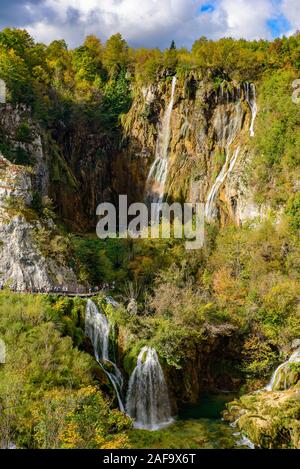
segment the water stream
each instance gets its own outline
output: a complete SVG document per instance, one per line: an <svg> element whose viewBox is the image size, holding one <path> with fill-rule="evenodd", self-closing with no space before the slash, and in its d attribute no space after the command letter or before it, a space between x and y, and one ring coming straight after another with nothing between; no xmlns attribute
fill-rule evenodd
<svg viewBox="0 0 300 469"><path fill-rule="evenodd" d="M172 82L171 97L162 120L158 137L154 161L150 169L146 184L147 198L150 202L156 204L154 214L154 222L159 223L160 209L165 193L165 186L168 174L168 158L169 154L170 132L171 117L174 104L174 100L176 84L176 78L174 75Z"/></svg>
<svg viewBox="0 0 300 469"><path fill-rule="evenodd" d="M240 147L237 147L234 151L232 156L230 159L230 153L228 149L226 151L226 160L209 193L205 207L205 216L207 221L210 222L212 221L214 217L215 205L215 201L221 187L225 181L227 177L233 170L237 160L240 151Z"/></svg>
<svg viewBox="0 0 300 469"><path fill-rule="evenodd" d="M289 359L278 367L273 374L269 383L265 388L265 390L269 391L273 391L277 386L282 377L282 373L284 373L284 389L288 389L288 384L287 380L289 368L289 365L295 363L299 363L300 361L300 348L297 349L297 350L293 352Z"/></svg>
<svg viewBox="0 0 300 469"><path fill-rule="evenodd" d="M152 432L146 432L136 428L130 433L130 439L135 448L144 448L167 449L177 448L180 449L223 449L252 448L253 446L244 435L240 434L237 430L222 420L222 413L225 409L227 403L232 401L237 396L227 393L213 394L202 395L198 403L183 406L180 411L178 416L171 425Z"/></svg>
<svg viewBox="0 0 300 469"><path fill-rule="evenodd" d="M114 388L117 398L120 410L125 413L125 410L121 395L123 384L123 377L121 372L118 368L116 364L109 359L109 344L110 324L106 316L101 312L99 310L93 301L88 300L86 309L85 324L85 332L93 344L94 354L97 361L108 377Z"/></svg>
<svg viewBox="0 0 300 469"><path fill-rule="evenodd" d="M252 83L246 83L244 86L245 93L246 99L250 108L252 116L251 118L250 131L250 136L253 137L255 136L254 126L258 110L257 106L256 97L256 89L254 84Z"/></svg>
<svg viewBox="0 0 300 469"><path fill-rule="evenodd" d="M147 347L144 347L139 354L136 367L133 372L130 378L126 406L127 412L134 421L135 428L150 430L157 430L166 426L172 423L171 411L167 387L162 369L155 349Z"/></svg>
<svg viewBox="0 0 300 469"><path fill-rule="evenodd" d="M226 402L233 400L231 395L214 396L202 397L200 404L185 407L180 413L176 420L172 419L168 390L164 375L156 350L148 346L143 347L138 356L136 366L131 375L129 382L125 409L122 399L123 376L116 364L109 359L109 338L111 326L107 318L96 305L89 299L86 307L85 330L93 345L95 358L110 380L115 390L120 410L127 413L134 421L134 429L139 430L148 430L153 436L141 436L140 444L148 445L148 441L153 441L154 447L160 447L158 442L166 440L164 444L168 447L168 439L181 442L181 434L184 439L184 447L215 447L217 448L242 446L251 447L251 443L246 438L221 420L221 414ZM193 440L192 445L189 446L189 440L192 434ZM203 440L199 440L199 431L203 436Z"/></svg>

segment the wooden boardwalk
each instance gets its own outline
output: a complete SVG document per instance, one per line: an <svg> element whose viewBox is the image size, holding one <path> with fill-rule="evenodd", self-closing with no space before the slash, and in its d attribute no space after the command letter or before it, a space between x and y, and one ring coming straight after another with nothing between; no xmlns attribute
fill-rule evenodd
<svg viewBox="0 0 300 469"><path fill-rule="evenodd" d="M71 297L90 298L94 297L98 295L103 292L101 291L97 291L99 292L85 293L67 292L50 292L46 294L50 295L54 295Z"/></svg>
<svg viewBox="0 0 300 469"><path fill-rule="evenodd" d="M84 293L75 292L55 291L46 291L48 292L42 291L16 291L12 290L13 293L25 294L42 295L51 295L69 297L90 298L95 297L104 292L103 290L99 290L98 292Z"/></svg>

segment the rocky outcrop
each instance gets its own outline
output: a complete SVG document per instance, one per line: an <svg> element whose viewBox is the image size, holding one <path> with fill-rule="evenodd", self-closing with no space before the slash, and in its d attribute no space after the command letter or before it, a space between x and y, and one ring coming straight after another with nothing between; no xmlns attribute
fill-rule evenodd
<svg viewBox="0 0 300 469"><path fill-rule="evenodd" d="M40 253L37 245L34 240L34 231L41 226L39 222L29 224L23 216L17 215L7 222L1 223L0 228L0 261L1 271L0 275L1 283L5 284L18 291L30 290L37 291L44 291L48 290L52 291L55 286L67 286L73 289L77 284L76 276L70 269L62 265L58 265L55 261L45 257Z"/></svg>
<svg viewBox="0 0 300 469"><path fill-rule="evenodd" d="M50 238L57 228L51 219L43 219L35 210L34 204L36 200L42 202L44 198L48 196L50 188L49 161L47 152L44 148L45 144L44 131L32 120L30 110L22 105L1 104L0 109L0 143L3 155L0 151L0 282L16 290L51 290L56 286L67 286L73 289L78 287L75 273L68 267L67 262L62 259L48 257L43 254L44 248L37 241L37 234L41 231L47 232Z"/></svg>
<svg viewBox="0 0 300 469"><path fill-rule="evenodd" d="M300 385L282 392L264 392L243 396L239 401L235 401L229 404L228 409L224 414L224 418L231 423L246 435L254 443L255 447L264 449L295 448L300 449L300 424L299 420L300 404Z"/></svg>
<svg viewBox="0 0 300 469"><path fill-rule="evenodd" d="M196 342L188 340L182 346L184 350L184 356L179 364L171 366L167 361L162 349L159 356L168 387L172 411L176 415L181 406L185 404L198 403L201 395L208 393L236 392L240 388L242 381L242 376L236 365L240 354L243 341L235 327L229 324L224 324L216 326L207 323L204 327L202 339ZM136 338L129 329L122 325L118 328L116 348L119 352L119 361L126 377L130 376L136 364L137 354L140 350L135 348ZM137 325L139 320L137 316Z"/></svg>
<svg viewBox="0 0 300 469"><path fill-rule="evenodd" d="M231 422L232 426L236 427L252 441L256 447L263 448L296 448L300 449L300 425L299 421L300 405L300 355L299 340L295 339L291 345L293 352L289 357L287 361L283 363L275 370L269 383L265 388L252 394L246 395L228 405L228 409L224 414L225 419Z"/></svg>
<svg viewBox="0 0 300 469"><path fill-rule="evenodd" d="M171 201L206 202L217 178L223 167L229 169L213 200L212 217L222 222L233 221L239 225L250 219L263 218L267 213L267 208L258 206L254 201L252 189L249 185L249 174L248 167L252 159L252 152L250 130L252 118L249 102L249 89L254 90L245 84L232 83L217 87L209 76L205 78L195 74L185 79L177 79L174 107L171 118L171 135L169 149L169 171L166 186L167 197ZM145 88L135 90L132 109L124 119L124 127L128 139L127 154L131 154L144 163L145 172L140 182L144 185L150 166L153 161L161 120L170 98L171 80L162 80ZM230 166L235 152L239 148L239 154L234 165Z"/></svg>
<svg viewBox="0 0 300 469"><path fill-rule="evenodd" d="M174 367L169 367L165 368L172 405L175 411L181 405L199 402L199 396L208 393L236 392L240 387L242 383L242 377L235 365L241 349L242 340L237 331L233 326L226 324L215 326L207 324L203 332L203 339L196 344L186 345L185 352L187 357L179 370Z"/></svg>
<svg viewBox="0 0 300 469"><path fill-rule="evenodd" d="M15 165L8 161L0 153L0 281L2 285L7 285L16 290L22 291L27 289L38 290L50 290L59 285L77 287L76 275L65 265L42 255L40 248L35 239L36 232L43 227L43 223L31 208L33 190L35 178L30 169L19 165ZM47 221L49 233L53 227L53 222Z"/></svg>
<svg viewBox="0 0 300 469"><path fill-rule="evenodd" d="M32 201L32 184L30 172L27 168L15 165L11 163L0 154L0 206L3 210L7 205L9 199L23 201L25 205L29 206Z"/></svg>
<svg viewBox="0 0 300 469"><path fill-rule="evenodd" d="M32 190L38 191L41 196L48 196L49 188L49 164L46 151L45 153L42 140L43 130L32 120L30 109L23 105L12 106L10 103L0 105L0 142L4 156L14 163L31 167Z"/></svg>

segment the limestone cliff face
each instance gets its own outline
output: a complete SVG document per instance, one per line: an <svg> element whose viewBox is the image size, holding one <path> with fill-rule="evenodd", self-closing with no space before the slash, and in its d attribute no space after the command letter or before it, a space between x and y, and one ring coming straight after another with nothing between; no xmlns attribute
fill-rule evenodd
<svg viewBox="0 0 300 469"><path fill-rule="evenodd" d="M207 325L207 329L205 332L205 338L199 342L191 354L192 359L186 360L182 369L166 368L166 373L172 404L175 410L180 405L184 403L195 403L199 402L199 396L206 393L231 392L235 392L241 387L242 379L238 371L234 366L241 349L242 340L235 328L230 326L225 325L218 327Z"/></svg>
<svg viewBox="0 0 300 469"><path fill-rule="evenodd" d="M169 148L169 168L165 191L170 201L197 201L205 203L213 192L215 183L222 170L226 170L226 176L215 193L211 205L211 217L225 223L230 220L240 224L247 220L262 216L266 209L255 205L249 181L248 167L252 157L252 138L250 132L252 117L251 106L254 102L254 87L247 84L236 84L226 87L216 87L211 78L203 79L195 74L186 79L177 79L174 105L171 117L171 132ZM144 88L136 89L132 109L124 120L129 143L127 151L143 162L144 173L140 183L145 186L148 171L153 161L162 118L170 98L171 80L165 80ZM239 152L234 162L235 152Z"/></svg>
<svg viewBox="0 0 300 469"><path fill-rule="evenodd" d="M29 164L34 168L32 171L32 190L37 191L42 196L48 195L49 189L49 162L43 144L43 134L41 128L31 119L31 111L23 105L12 106L10 103L0 105L0 143L2 146L2 153L17 164Z"/></svg>
<svg viewBox="0 0 300 469"><path fill-rule="evenodd" d="M76 287L77 283L75 275L69 268L54 261L42 255L35 241L34 236L35 230L42 226L38 222L34 223L30 223L20 214L9 219L1 211L0 238L0 265L1 267L0 280L2 284L7 285L17 291L23 291L29 289L35 291L46 290L48 289L52 291L55 286L61 285L71 287Z"/></svg>
<svg viewBox="0 0 300 469"><path fill-rule="evenodd" d="M51 198L57 213L63 222L75 231L94 231L96 223L96 208L100 202L114 202L117 206L118 194L128 194L129 203L143 201L146 194L146 181L155 156L165 112L170 102L172 77L161 79L147 87L135 86L132 92L133 100L131 110L123 118L119 128L106 130L94 122L89 125L89 121L78 113L68 124L57 123L55 130L47 131L32 120L30 110L21 105L14 108L11 104L0 104L0 149L6 158L16 163L1 175L4 179L0 193L2 201L11 195L19 199L21 190L24 203L29 206L36 193L41 198L47 196ZM168 171L165 186L165 193L169 201L205 202L210 221L217 220L224 224L230 221L240 224L249 219L262 218L266 213L266 207L258 207L253 199L252 189L249 184L249 168L252 158L252 138L249 133L253 122L253 89L246 84L229 84L217 87L212 77L192 73L186 78L177 78L173 107L170 122L170 136L168 154ZM16 224L9 229L2 224L3 235L12 238L17 228ZM34 280L33 285L49 285L53 280ZM8 181L14 171L23 175L17 180ZM30 286L30 279L17 281L16 285ZM20 169L24 161L31 163L26 171ZM21 244L21 233L15 236ZM77 282L71 273L71 283ZM9 266L5 263L5 271L10 271ZM18 278L14 272L12 278ZM28 226L23 230L28 232Z"/></svg>
<svg viewBox="0 0 300 469"><path fill-rule="evenodd" d="M51 133L43 132L31 121L28 110L20 106L15 110L9 105L1 105L0 124L9 142L31 155L34 161L36 178L35 187L42 195L48 194L53 201L57 211L63 221L75 231L95 230L97 205L102 202L112 202L117 204L118 194L128 194L129 203L144 200L145 196L147 176L154 160L163 118L170 99L172 77L168 77L146 87L136 85L132 91L133 100L131 110L122 119L122 124L118 129L106 130L94 122L90 124L80 113L72 118L68 125L57 123L57 129ZM255 204L249 181L249 167L252 157L252 140L250 136L251 118L251 104L253 100L253 89L246 84L228 84L221 87L215 85L212 77L202 77L195 72L187 78L177 78L170 128L169 159L165 193L170 201L210 202L210 219L219 219L223 224L230 220L239 225L249 218L263 217L267 207L259 207ZM17 131L24 120L28 121L32 134L31 143L18 141ZM226 173L223 182L217 183L222 171Z"/></svg>
<svg viewBox="0 0 300 469"><path fill-rule="evenodd" d="M96 207L103 202L113 202L117 207L119 194L127 194L131 202L141 201L143 194L143 160L136 157L135 152L128 151L126 138L123 139L121 129L114 129L108 130L102 129L100 124L74 118L70 127L62 126L53 138L48 140L45 145L49 160L50 176L50 187L49 194L54 203L61 218L73 231L94 231L96 223ZM134 136L131 140L131 149L134 145Z"/></svg>
<svg viewBox="0 0 300 469"><path fill-rule="evenodd" d="M42 247L36 242L36 234L41 230L46 230L50 233L54 231L54 225L52 219L40 220L32 208L34 196L38 194L41 199L49 193L49 172L47 158L44 152L40 130L30 119L29 111L23 106L14 107L3 104L0 110L0 125L2 150L12 159L16 159L18 164L14 164L0 153L0 284L6 284L17 290L34 289L32 290L51 289L58 285L77 286L76 276L66 264L46 257L42 253ZM25 157L30 166L24 166L19 162Z"/></svg>
<svg viewBox="0 0 300 469"><path fill-rule="evenodd" d="M44 289L51 289L55 286L66 285L73 287L77 286L76 276L68 266L51 259L47 258L42 254L41 249L36 240L36 232L44 228L45 223L33 217L30 208L35 180L31 171L22 166L12 164L0 154L0 282L20 291L27 289L39 290ZM47 229L51 232L53 222L49 219Z"/></svg>

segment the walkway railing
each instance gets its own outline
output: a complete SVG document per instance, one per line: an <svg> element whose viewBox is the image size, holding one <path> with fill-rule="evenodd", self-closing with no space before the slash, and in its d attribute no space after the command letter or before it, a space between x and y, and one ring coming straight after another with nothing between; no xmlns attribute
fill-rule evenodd
<svg viewBox="0 0 300 469"><path fill-rule="evenodd" d="M104 288L102 289L94 290L85 292L76 290L77 291L66 290L62 289L48 290L32 290L34 289L19 290L11 289L12 292L22 294L30 294L49 295L53 295L71 297L89 298L94 297L100 294L100 293L104 293L106 294L112 289L108 288ZM0 287L0 291L4 289Z"/></svg>

